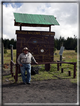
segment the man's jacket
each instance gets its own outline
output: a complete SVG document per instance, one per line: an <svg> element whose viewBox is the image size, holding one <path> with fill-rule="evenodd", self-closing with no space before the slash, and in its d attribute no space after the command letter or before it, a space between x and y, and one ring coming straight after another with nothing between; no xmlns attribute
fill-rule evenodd
<svg viewBox="0 0 80 106"><path fill-rule="evenodd" d="M30 64L32 60L33 61L36 63L36 61L32 54L29 52L26 54L22 53L19 55L17 60L18 64L27 63L25 64Z"/></svg>

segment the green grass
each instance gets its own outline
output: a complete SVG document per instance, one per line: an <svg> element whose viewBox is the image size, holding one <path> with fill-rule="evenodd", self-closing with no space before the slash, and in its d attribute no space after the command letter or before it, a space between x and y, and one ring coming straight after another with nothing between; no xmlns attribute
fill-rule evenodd
<svg viewBox="0 0 80 106"><path fill-rule="evenodd" d="M11 52L8 48L7 50L7 52L8 53L4 54L4 64L7 64L5 63L10 64L11 56ZM16 50L13 50L13 61L16 62Z"/></svg>
<svg viewBox="0 0 80 106"><path fill-rule="evenodd" d="M58 72L57 69L57 64L51 64L51 68L50 71L45 71L45 66L44 65L40 65L41 67L39 70L39 74L33 75L31 77L31 81L35 81L36 79L36 81L41 80L56 79L68 79L73 83L77 83L77 77L74 79L73 78L73 72L74 68L73 65L69 64L63 64L60 66L60 70ZM73 50L64 50L63 55L62 54L63 59L62 60L66 62L77 62L77 53ZM10 57L11 53L10 55L10 50L7 50L8 53L6 54L4 54L4 63L6 63L10 64ZM54 53L57 53L57 55L54 55L54 61L58 61L60 59L59 50L58 50ZM10 80L11 81L15 82L14 78L10 75L8 76L3 76L3 82L4 82L6 78ZM16 50L13 51L13 57L14 55L13 60L15 63L16 61ZM18 76L19 76L18 79L18 83L22 82L21 73L19 73ZM71 76L68 76L68 71L71 71ZM63 71L65 72L61 73L61 68L65 69ZM77 71L76 74L77 75ZM77 67L76 68L77 70ZM15 70L14 71L15 73Z"/></svg>
<svg viewBox="0 0 80 106"><path fill-rule="evenodd" d="M63 61L70 62L77 62L77 52L76 54L75 50L64 50L63 53L62 58L63 56ZM59 50L55 51L57 52L54 52L58 54L54 56L54 61L55 61L59 60L60 56L59 54Z"/></svg>

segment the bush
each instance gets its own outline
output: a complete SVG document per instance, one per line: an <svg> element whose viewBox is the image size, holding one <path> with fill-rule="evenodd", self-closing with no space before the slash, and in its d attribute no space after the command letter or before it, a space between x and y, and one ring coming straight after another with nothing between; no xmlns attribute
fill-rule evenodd
<svg viewBox="0 0 80 106"><path fill-rule="evenodd" d="M54 46L54 52L57 50Z"/></svg>
<svg viewBox="0 0 80 106"><path fill-rule="evenodd" d="M7 49L4 49L4 54L8 53L7 52Z"/></svg>

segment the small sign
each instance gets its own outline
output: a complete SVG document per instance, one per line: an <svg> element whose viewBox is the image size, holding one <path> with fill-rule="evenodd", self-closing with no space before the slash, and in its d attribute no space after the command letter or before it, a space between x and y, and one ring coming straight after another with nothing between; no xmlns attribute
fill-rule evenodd
<svg viewBox="0 0 80 106"><path fill-rule="evenodd" d="M60 49L59 55L62 55L64 48L62 45Z"/></svg>

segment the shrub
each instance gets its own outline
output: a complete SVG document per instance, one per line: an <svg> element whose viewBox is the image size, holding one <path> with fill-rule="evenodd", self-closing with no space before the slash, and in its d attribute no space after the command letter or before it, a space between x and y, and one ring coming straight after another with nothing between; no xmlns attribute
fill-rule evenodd
<svg viewBox="0 0 80 106"><path fill-rule="evenodd" d="M7 52L7 49L4 49L4 54L8 53Z"/></svg>
<svg viewBox="0 0 80 106"><path fill-rule="evenodd" d="M76 45L75 52L77 52L77 47Z"/></svg>
<svg viewBox="0 0 80 106"><path fill-rule="evenodd" d="M54 52L57 50L54 46Z"/></svg>

